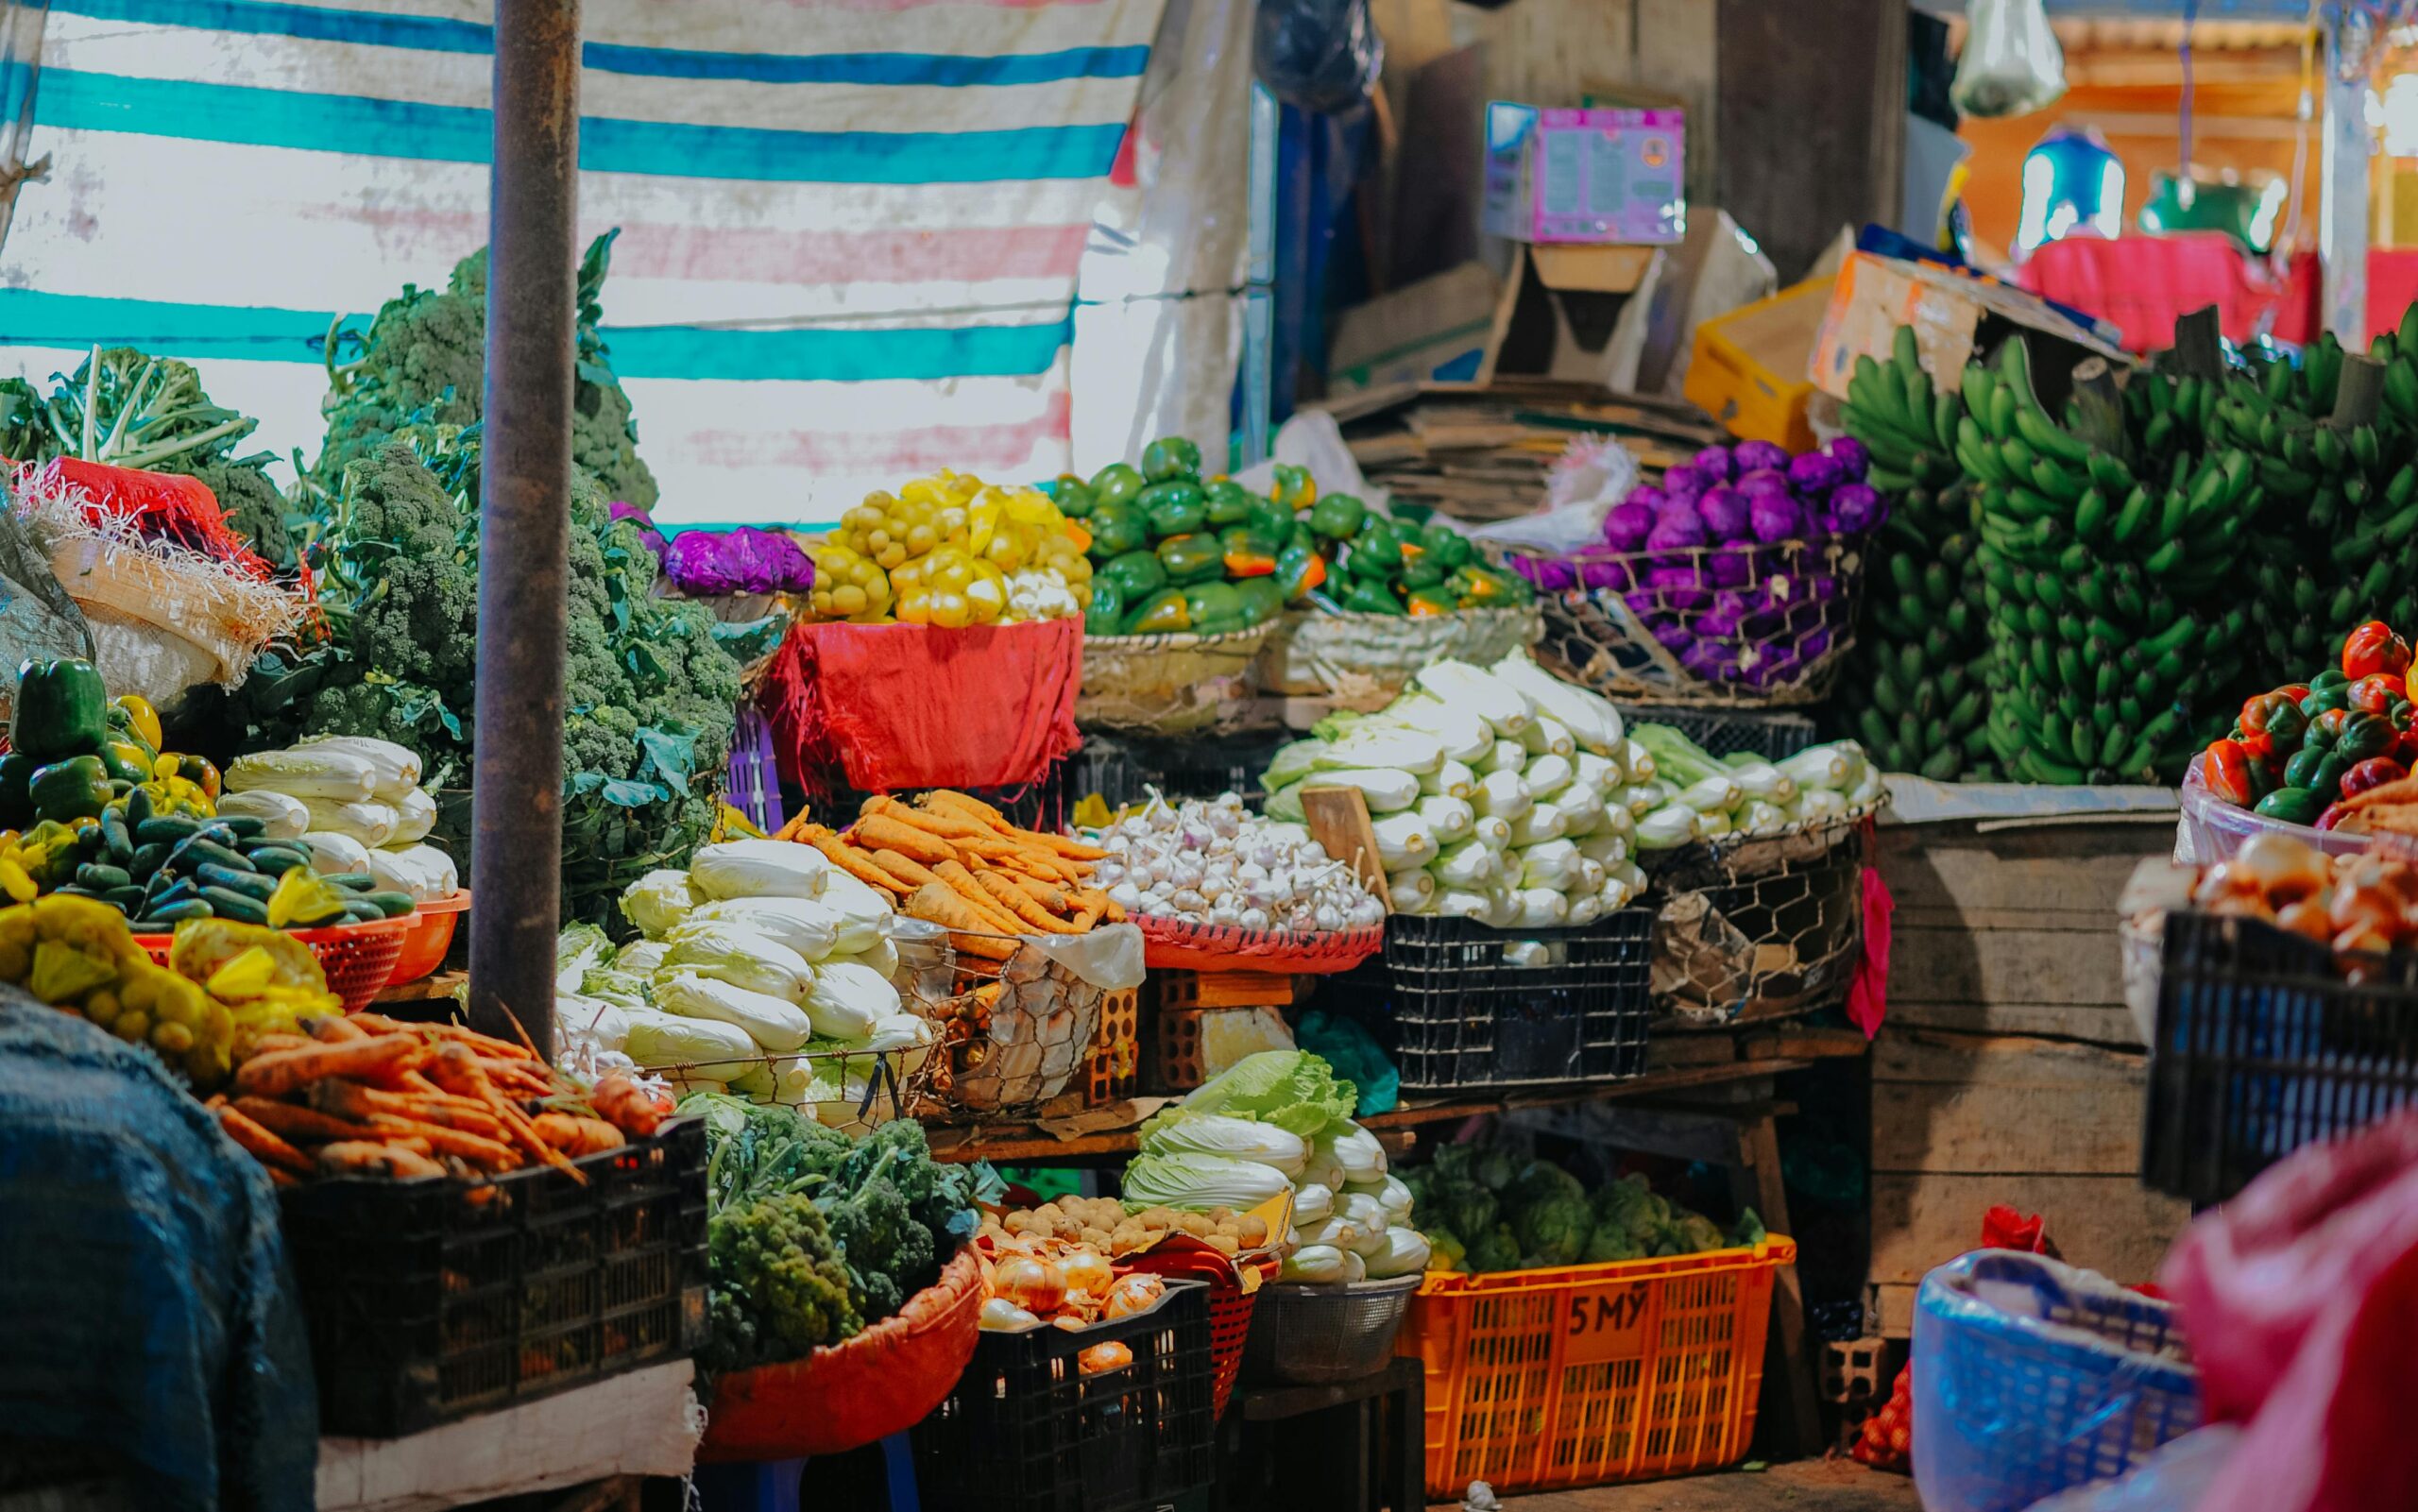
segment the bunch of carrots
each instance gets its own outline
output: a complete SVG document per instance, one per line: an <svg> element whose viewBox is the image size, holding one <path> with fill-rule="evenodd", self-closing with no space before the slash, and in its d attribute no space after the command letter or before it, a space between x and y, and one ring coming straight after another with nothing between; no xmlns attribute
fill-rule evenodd
<svg viewBox="0 0 2418 1512"><path fill-rule="evenodd" d="M261 1034L226 1092L209 1105L231 1138L264 1165L278 1185L293 1185L313 1175L482 1179L539 1163L585 1182L572 1160L651 1135L672 1110L669 1099L615 1072L583 1095L574 1093L526 1044L514 1044L455 1026L409 1024L374 1014L304 1019L305 1034ZM596 1116L556 1106L587 1107Z"/></svg>
<svg viewBox="0 0 2418 1512"><path fill-rule="evenodd" d="M959 950L998 960L1013 955L1018 935L1084 933L1102 921L1121 922L1124 911L1087 880L1105 851L1069 839L1018 828L994 807L961 792L937 789L911 805L882 795L867 798L855 824L841 831L794 820L775 837L813 845L837 866L895 898L900 912L950 928Z"/></svg>

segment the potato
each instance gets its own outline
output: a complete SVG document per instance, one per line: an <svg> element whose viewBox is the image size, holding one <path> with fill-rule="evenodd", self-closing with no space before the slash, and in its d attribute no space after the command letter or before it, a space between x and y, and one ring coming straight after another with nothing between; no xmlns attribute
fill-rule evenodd
<svg viewBox="0 0 2418 1512"><path fill-rule="evenodd" d="M1235 1237L1230 1233L1217 1232L1206 1236L1205 1242L1212 1247L1227 1256L1235 1256L1239 1252L1241 1246Z"/></svg>
<svg viewBox="0 0 2418 1512"><path fill-rule="evenodd" d="M1245 1246L1256 1247L1265 1243L1269 1234L1268 1225L1264 1219L1255 1215L1246 1215L1238 1220L1236 1235Z"/></svg>
<svg viewBox="0 0 2418 1512"><path fill-rule="evenodd" d="M1206 1237L1214 1232L1214 1226L1205 1215L1195 1213L1187 1213L1179 1215L1177 1226L1183 1232L1197 1237Z"/></svg>
<svg viewBox="0 0 2418 1512"><path fill-rule="evenodd" d="M1235 1216L1233 1209L1223 1206L1218 1206L1208 1210L1206 1215L1214 1226L1218 1229L1223 1229L1229 1221Z"/></svg>
<svg viewBox="0 0 2418 1512"><path fill-rule="evenodd" d="M1096 1249L1104 1249L1112 1243L1112 1234L1110 1231L1103 1230L1095 1226L1082 1229L1080 1235L1081 1242Z"/></svg>
<svg viewBox="0 0 2418 1512"><path fill-rule="evenodd" d="M1139 1216L1145 1228L1155 1231L1164 1231L1176 1227L1180 1215L1173 1210L1161 1205L1144 1210Z"/></svg>

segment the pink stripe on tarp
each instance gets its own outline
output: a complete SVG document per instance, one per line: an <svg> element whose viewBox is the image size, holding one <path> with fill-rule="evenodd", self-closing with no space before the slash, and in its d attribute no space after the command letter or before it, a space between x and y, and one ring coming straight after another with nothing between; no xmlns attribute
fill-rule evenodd
<svg viewBox="0 0 2418 1512"><path fill-rule="evenodd" d="M851 432L826 427L779 433L696 431L683 437L680 444L686 461L726 468L796 468L860 477L891 476L901 482L947 467L979 474L985 467L1024 467L1040 445L1070 434L1071 399L1064 389L1050 393L1043 411L1031 419L998 424ZM1003 483L1031 481L1001 477Z"/></svg>
<svg viewBox="0 0 2418 1512"><path fill-rule="evenodd" d="M848 284L877 280L885 283L968 283L1003 279L1075 278L1088 235L1089 226L971 227L938 230L878 229L858 231L799 231L764 229L728 229L638 222L623 224L611 259L616 278L785 284ZM381 251L399 260L458 259L486 234L486 217L480 213L329 207L318 218L367 225L381 234Z"/></svg>

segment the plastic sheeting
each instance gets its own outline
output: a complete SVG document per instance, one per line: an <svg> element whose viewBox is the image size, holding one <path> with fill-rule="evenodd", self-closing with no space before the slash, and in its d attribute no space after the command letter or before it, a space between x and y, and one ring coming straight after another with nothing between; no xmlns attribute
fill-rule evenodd
<svg viewBox="0 0 2418 1512"><path fill-rule="evenodd" d="M282 1247L275 1192L264 1171L219 1133L210 1115L171 1082L157 1059L11 988L0 988L0 1310L9 1341L0 1351L0 1461L98 1455L145 1512L282 1512L313 1506L317 1416L307 1340Z"/></svg>

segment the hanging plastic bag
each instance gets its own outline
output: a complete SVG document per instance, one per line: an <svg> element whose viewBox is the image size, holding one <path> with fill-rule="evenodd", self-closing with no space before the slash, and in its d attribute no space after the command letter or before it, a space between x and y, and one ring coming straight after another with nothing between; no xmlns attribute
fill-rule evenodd
<svg viewBox="0 0 2418 1512"><path fill-rule="evenodd" d="M1377 83L1383 64L1384 45L1371 16L1367 0L1261 0L1254 22L1253 66L1258 78L1284 102L1312 112L1340 114L1358 109Z"/></svg>
<svg viewBox="0 0 2418 1512"><path fill-rule="evenodd" d="M1969 30L1951 90L1952 104L1965 115L1982 118L2013 116L2037 111L2059 98L2067 89L2063 56L2041 0L1973 0L1968 8Z"/></svg>

